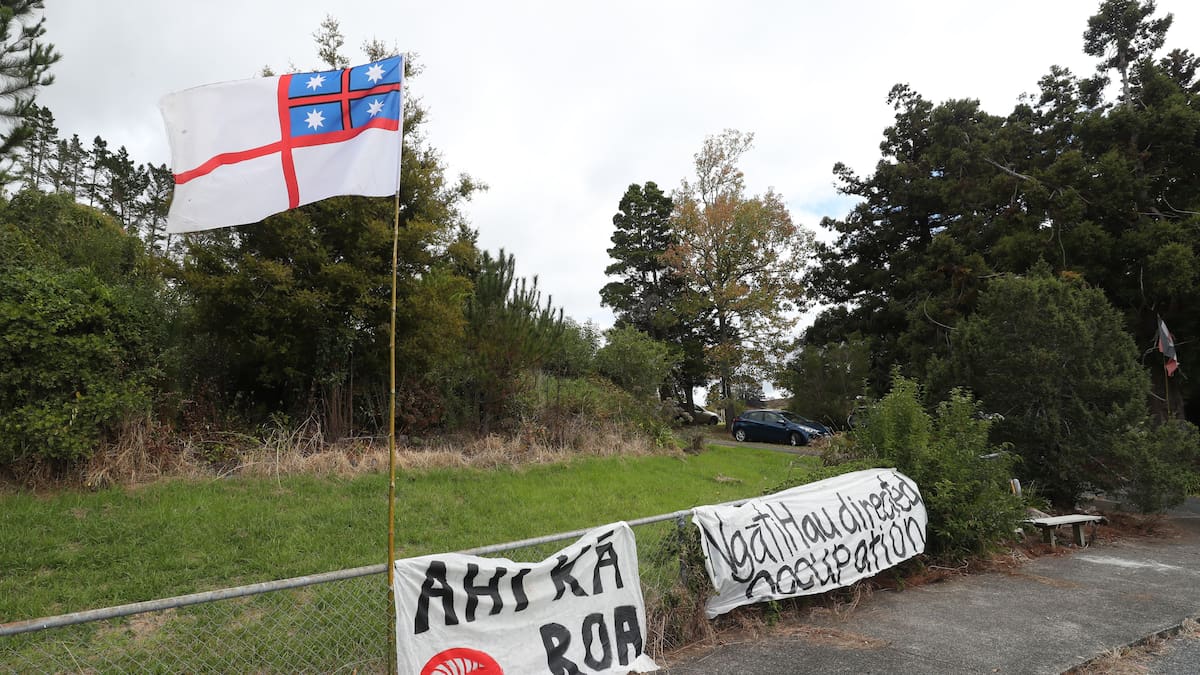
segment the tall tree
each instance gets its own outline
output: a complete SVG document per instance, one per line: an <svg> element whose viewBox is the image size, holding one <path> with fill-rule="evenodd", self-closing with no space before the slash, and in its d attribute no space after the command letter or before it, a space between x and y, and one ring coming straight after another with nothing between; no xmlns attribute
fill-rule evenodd
<svg viewBox="0 0 1200 675"><path fill-rule="evenodd" d="M1088 29L1083 33L1085 54L1102 59L1097 68L1102 73L1110 69L1117 70L1121 80L1123 105L1130 105L1130 68L1138 61L1151 55L1162 47L1167 33L1174 19L1170 13L1164 17L1151 19L1156 10L1154 0L1104 0L1097 13L1088 19Z"/></svg>
<svg viewBox="0 0 1200 675"><path fill-rule="evenodd" d="M88 152L83 146L78 134L73 134L71 139L67 141L65 147L61 146L58 156L64 175L64 189L76 199L81 199L80 187L87 166Z"/></svg>
<svg viewBox="0 0 1200 675"><path fill-rule="evenodd" d="M672 201L654 182L647 182L644 186L630 185L620 202L618 213L613 216L614 232L611 238L613 246L607 250L614 262L605 269L607 276L619 278L605 285L600 292L603 305L613 308L617 327L630 326L659 341L673 345L676 355L673 378L689 409L693 402L693 388L704 384L707 374L703 356L704 337L707 333L708 314L687 312L682 305L685 288L684 279L664 260L665 253L676 240L671 227Z"/></svg>
<svg viewBox="0 0 1200 675"><path fill-rule="evenodd" d="M670 197L663 193L654 182L647 182L644 186L630 185L620 201L619 210L613 217L614 232L611 238L613 246L606 250L614 262L605 269L606 275L620 278L605 285L600 291L602 304L613 308L619 322L630 325L659 339L676 320L671 302L681 287L681 281L662 258L673 240L670 224L672 205Z"/></svg>
<svg viewBox="0 0 1200 675"><path fill-rule="evenodd" d="M116 152L108 155L105 164L108 181L100 206L117 219L121 226L132 234L136 234L136 215L138 202L150 182L144 165L136 165L125 147L121 146Z"/></svg>
<svg viewBox="0 0 1200 675"><path fill-rule="evenodd" d="M39 15L44 6L43 0L0 0L0 120L10 127L8 133L0 136L0 158L7 158L28 139L33 130L24 122L33 103L38 88L52 84L54 79L49 70L61 57L51 44L42 40L45 34L45 18ZM9 176L0 172L5 183Z"/></svg>
<svg viewBox="0 0 1200 675"><path fill-rule="evenodd" d="M468 368L463 394L466 398L479 431L488 434L517 390L517 376L530 369L538 367L546 356L555 353L564 330L562 311L555 312L548 297L543 307L536 276L530 282L515 275L515 258L501 250L495 258L485 251L481 256L473 294L468 300L465 313L467 326L466 349Z"/></svg>
<svg viewBox="0 0 1200 675"><path fill-rule="evenodd" d="M338 20L331 15L327 15L322 21L318 30L313 33L313 37L317 44L319 59L331 69L343 69L349 66L349 59L341 51L345 41Z"/></svg>
<svg viewBox="0 0 1200 675"><path fill-rule="evenodd" d="M743 174L737 166L743 154L752 147L753 135L727 129L722 135L708 138L695 156L695 180L685 180L675 193L672 226L676 238L664 257L687 284L686 304L698 315L711 315L716 325L714 345L708 350L709 362L720 379L722 396L729 412L734 374L747 367L761 376L769 354L780 355L786 334L796 321L794 312L802 302L801 275L812 245L812 235L794 225L780 196L772 190L757 196L746 195Z"/></svg>
<svg viewBox="0 0 1200 675"><path fill-rule="evenodd" d="M996 167L1023 158L1028 150L1005 137L1005 120L982 111L977 100L951 100L936 106L906 85L896 85L887 99L896 111L895 122L885 130L881 158L872 174L861 178L840 162L834 168L840 192L862 200L843 220L827 219L823 224L839 234L834 245L818 245L819 267L809 275L809 284L833 307L823 313L807 333L807 345L838 343L856 332L871 341L872 362L871 379L877 394L882 394L893 363L915 366L910 372L922 376L925 361L948 350L948 331L960 317L969 312L981 287L996 265L980 252L1008 253L1007 237L1037 229L1039 220L1027 212L1016 188L1022 180ZM1012 263L1022 272L1029 261L1014 253Z"/></svg>
<svg viewBox="0 0 1200 675"><path fill-rule="evenodd" d="M107 169L109 153L107 141L97 135L92 142L92 148L88 153L86 170L88 174L87 195L89 206L99 206L107 199L108 181Z"/></svg>
<svg viewBox="0 0 1200 675"><path fill-rule="evenodd" d="M150 251L166 251L165 224L174 185L174 177L169 167L163 164L158 166L148 165L146 172L146 186L135 206L137 219L141 224L144 232L143 237Z"/></svg>
<svg viewBox="0 0 1200 675"><path fill-rule="evenodd" d="M42 189L48 178L48 174L58 145L58 130L55 125L54 116L48 108L32 104L28 108L23 124L29 129L29 135L24 144L18 161L24 185L27 189Z"/></svg>

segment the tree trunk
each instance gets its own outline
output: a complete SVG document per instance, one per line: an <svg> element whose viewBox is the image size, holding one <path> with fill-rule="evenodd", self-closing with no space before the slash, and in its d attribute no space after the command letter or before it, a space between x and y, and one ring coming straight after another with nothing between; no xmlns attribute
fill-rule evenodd
<svg viewBox="0 0 1200 675"><path fill-rule="evenodd" d="M731 393L731 368L727 351L722 355L719 365L720 389L724 410L726 431L730 428L734 415L734 404ZM729 329L727 319L723 312L718 312L717 316L718 322L718 344L723 347L728 347L730 341L728 333Z"/></svg>

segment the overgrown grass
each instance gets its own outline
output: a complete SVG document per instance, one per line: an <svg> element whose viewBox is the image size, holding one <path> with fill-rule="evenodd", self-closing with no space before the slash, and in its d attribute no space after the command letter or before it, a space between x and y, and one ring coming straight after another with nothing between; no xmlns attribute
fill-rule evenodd
<svg viewBox="0 0 1200 675"><path fill-rule="evenodd" d="M194 482L175 480L130 488L110 488L94 492L64 492L48 496L17 494L0 496L0 620L11 621L376 563L386 559L387 476L379 474L342 477L242 477ZM398 478L397 552L400 557L468 548L631 519L760 494L790 473L806 473L818 460L762 450L712 447L702 454L637 457L591 457L558 464L488 469L439 469L404 473Z"/></svg>

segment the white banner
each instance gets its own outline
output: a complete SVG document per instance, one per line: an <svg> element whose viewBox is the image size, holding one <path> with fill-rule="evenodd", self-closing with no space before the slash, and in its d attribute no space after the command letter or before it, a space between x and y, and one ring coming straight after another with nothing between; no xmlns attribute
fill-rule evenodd
<svg viewBox="0 0 1200 675"><path fill-rule="evenodd" d="M650 672L659 668L645 653L646 623L634 535L624 522L593 529L575 543L539 563L519 563L508 560L455 554L435 555L395 561L398 667L404 675L477 675L574 674Z"/></svg>
<svg viewBox="0 0 1200 675"><path fill-rule="evenodd" d="M866 578L925 551L927 513L918 489L914 482L894 469L874 469L855 472L783 491L736 506L704 506L694 509L693 521L700 530L707 571L717 593L705 606L709 619L746 604L824 592Z"/></svg>

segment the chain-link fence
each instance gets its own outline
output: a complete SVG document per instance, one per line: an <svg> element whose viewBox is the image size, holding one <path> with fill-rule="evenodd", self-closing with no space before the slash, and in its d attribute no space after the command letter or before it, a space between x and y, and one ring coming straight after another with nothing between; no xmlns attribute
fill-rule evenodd
<svg viewBox="0 0 1200 675"><path fill-rule="evenodd" d="M386 565L379 565L8 624L0 625L0 673L212 672L363 673L387 672L390 658L389 617L393 611L387 600ZM647 606L661 612L665 604L679 604L680 591L696 584L680 583L689 574L703 574L687 556L687 540L695 535L686 519L690 510L629 521L637 537L641 580ZM474 549L463 552L508 558L518 562L538 562L584 533L580 531Z"/></svg>

